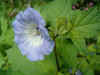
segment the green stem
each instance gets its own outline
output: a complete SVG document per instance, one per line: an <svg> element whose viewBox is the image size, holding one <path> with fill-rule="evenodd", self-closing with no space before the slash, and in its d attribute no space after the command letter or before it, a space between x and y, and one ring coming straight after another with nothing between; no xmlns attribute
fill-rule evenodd
<svg viewBox="0 0 100 75"><path fill-rule="evenodd" d="M58 61L58 56L56 48L56 39L54 39L55 43L54 53L56 61L57 71L56 75L57 75L60 70L59 59Z"/></svg>

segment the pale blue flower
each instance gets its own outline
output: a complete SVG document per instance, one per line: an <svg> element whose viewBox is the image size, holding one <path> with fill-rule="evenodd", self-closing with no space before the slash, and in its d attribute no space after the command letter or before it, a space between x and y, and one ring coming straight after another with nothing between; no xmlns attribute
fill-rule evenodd
<svg viewBox="0 0 100 75"><path fill-rule="evenodd" d="M78 69L76 73L75 71L75 75L82 75L82 72L79 70Z"/></svg>
<svg viewBox="0 0 100 75"><path fill-rule="evenodd" d="M28 7L30 8L27 8L24 12L20 12L16 17L16 18L13 22L13 26L15 34L15 41L17 44L20 50L23 55L27 56L28 59L32 61L43 60L45 55L47 55L51 53L54 47L54 43L52 39L51 41L51 39L46 28L45 29L45 24L46 24L44 20L40 14L40 13L35 10L35 9Z"/></svg>

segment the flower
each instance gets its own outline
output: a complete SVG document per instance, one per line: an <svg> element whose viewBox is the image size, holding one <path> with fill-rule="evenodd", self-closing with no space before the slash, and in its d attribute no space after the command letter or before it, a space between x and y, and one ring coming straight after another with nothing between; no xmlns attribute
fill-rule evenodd
<svg viewBox="0 0 100 75"><path fill-rule="evenodd" d="M76 73L75 71L75 75L82 75L82 72L79 70L78 69Z"/></svg>
<svg viewBox="0 0 100 75"><path fill-rule="evenodd" d="M73 10L77 8L76 7L75 5L72 5L72 8Z"/></svg>
<svg viewBox="0 0 100 75"><path fill-rule="evenodd" d="M88 11L88 8L84 8L84 10Z"/></svg>
<svg viewBox="0 0 100 75"><path fill-rule="evenodd" d="M91 1L88 5L89 7L93 7L94 5L93 1L92 3Z"/></svg>
<svg viewBox="0 0 100 75"><path fill-rule="evenodd" d="M30 7L28 8L23 12L22 10L18 15L17 15L15 20L14 20L12 25L13 25L15 36L15 41L19 48L21 52L24 56L28 56L26 57L31 61L43 60L45 55L47 55L51 53L54 47L54 41L52 40L51 39L48 33L48 31L45 27L46 24L44 20L40 14L34 9Z"/></svg>

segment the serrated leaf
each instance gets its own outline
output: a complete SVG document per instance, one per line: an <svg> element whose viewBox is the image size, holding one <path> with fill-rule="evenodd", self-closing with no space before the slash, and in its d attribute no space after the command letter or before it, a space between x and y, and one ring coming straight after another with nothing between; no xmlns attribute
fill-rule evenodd
<svg viewBox="0 0 100 75"><path fill-rule="evenodd" d="M78 26L90 24L99 23L100 22L99 17L100 19L100 16L97 10L97 7L93 7L95 8L91 8L87 11L83 11L79 10L74 11L73 15L74 14L76 14L76 19L73 21L75 21L74 25Z"/></svg>
<svg viewBox="0 0 100 75"><path fill-rule="evenodd" d="M80 38L72 38L72 40L74 44L77 48L80 53L85 53L86 54L87 53L87 49L86 44L84 39L79 37Z"/></svg>
<svg viewBox="0 0 100 75"><path fill-rule="evenodd" d="M95 8L93 8L88 11L75 11L75 14L73 11L72 16L74 14L76 17L76 21L74 18L73 26L70 34L75 34L72 36L79 36L84 38L88 38L97 36L98 32L100 32L100 19L99 21L100 16L98 14L96 6ZM73 17L72 20L73 22Z"/></svg>
<svg viewBox="0 0 100 75"><path fill-rule="evenodd" d="M94 23L98 22L97 18L98 18L97 16L99 15L97 13L98 13L97 8L95 7L89 10L89 11L84 11L84 14L83 15L84 15L84 17L83 20L79 23L79 25L95 24ZM99 21L100 21L100 20Z"/></svg>
<svg viewBox="0 0 100 75"><path fill-rule="evenodd" d="M94 24L90 24L81 26L74 28L71 32L75 34L77 35L75 36L85 37L83 38L88 38L97 36L98 33L100 29L100 23L96 23Z"/></svg>

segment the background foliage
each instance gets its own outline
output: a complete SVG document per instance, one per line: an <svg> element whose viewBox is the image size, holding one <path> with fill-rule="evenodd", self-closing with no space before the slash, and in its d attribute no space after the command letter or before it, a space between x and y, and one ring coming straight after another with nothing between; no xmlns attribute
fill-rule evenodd
<svg viewBox="0 0 100 75"><path fill-rule="evenodd" d="M87 1L92 1L96 4L92 7L90 9L89 7L87 11L83 10L81 10L86 4L85 0L16 0L1 0L0 3L0 11L1 9L0 16L0 75L100 75L100 13L99 6L100 8L99 0L86 0ZM46 59L42 61L32 62L29 61L26 57L22 56L14 41L14 34L12 26L12 22L18 12L23 10L29 6L29 5L39 11L46 21L47 23L46 27L47 27L52 38L55 42L55 45L54 52L53 52L48 56L46 56ZM72 10L72 6L73 4L77 4L78 2L80 3L82 2L83 3L78 9L74 10Z"/></svg>

